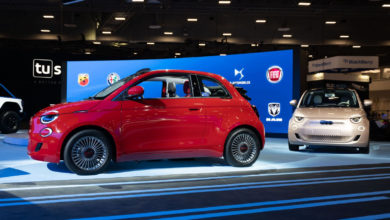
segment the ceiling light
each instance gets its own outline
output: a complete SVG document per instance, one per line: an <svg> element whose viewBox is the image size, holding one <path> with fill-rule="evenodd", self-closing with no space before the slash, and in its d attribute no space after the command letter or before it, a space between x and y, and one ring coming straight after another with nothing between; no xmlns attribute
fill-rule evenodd
<svg viewBox="0 0 390 220"><path fill-rule="evenodd" d="M201 48L202 47L206 46L206 43L200 43L198 44Z"/></svg>
<svg viewBox="0 0 390 220"><path fill-rule="evenodd" d="M253 43L252 42L251 47L257 47L259 45L254 43Z"/></svg>
<svg viewBox="0 0 390 220"><path fill-rule="evenodd" d="M264 19L258 19L254 21L257 23L264 23L268 22Z"/></svg>
<svg viewBox="0 0 390 220"><path fill-rule="evenodd" d="M277 30L281 32L286 32L292 30L288 27L279 27Z"/></svg>
<svg viewBox="0 0 390 220"><path fill-rule="evenodd" d="M291 38L293 36L290 34L285 34L284 33L283 38Z"/></svg>
<svg viewBox="0 0 390 220"><path fill-rule="evenodd" d="M334 21L325 21L325 24L336 24L338 22Z"/></svg>
<svg viewBox="0 0 390 220"><path fill-rule="evenodd" d="M352 48L358 49L362 47L359 45L354 45L353 44Z"/></svg>
<svg viewBox="0 0 390 220"><path fill-rule="evenodd" d="M54 15L43 15L43 18L48 19L54 19Z"/></svg>
<svg viewBox="0 0 390 220"><path fill-rule="evenodd" d="M199 20L196 18L187 18L187 21L190 22L196 22Z"/></svg>
<svg viewBox="0 0 390 220"><path fill-rule="evenodd" d="M96 45L100 45L102 43L99 41L93 41L92 43Z"/></svg>
<svg viewBox="0 0 390 220"><path fill-rule="evenodd" d="M231 1L229 0L219 0L218 3L221 4L231 4Z"/></svg>
<svg viewBox="0 0 390 220"><path fill-rule="evenodd" d="M182 54L178 52L177 53L176 51L175 56L180 56Z"/></svg>
<svg viewBox="0 0 390 220"><path fill-rule="evenodd" d="M155 45L155 43L153 42L147 42L147 45Z"/></svg>
<svg viewBox="0 0 390 220"><path fill-rule="evenodd" d="M340 35L339 38L344 38L345 39L351 37L348 35Z"/></svg>
<svg viewBox="0 0 390 220"><path fill-rule="evenodd" d="M390 4L383 4L382 7L390 7Z"/></svg>
<svg viewBox="0 0 390 220"><path fill-rule="evenodd" d="M124 17L118 16L120 17L117 17L113 18L117 21L124 21L127 19Z"/></svg>
<svg viewBox="0 0 390 220"><path fill-rule="evenodd" d="M306 44L302 44L301 47L304 48L308 48L310 46Z"/></svg>
<svg viewBox="0 0 390 220"><path fill-rule="evenodd" d="M311 4L311 2L299 2L298 5L301 6L310 6Z"/></svg>
<svg viewBox="0 0 390 220"><path fill-rule="evenodd" d="M119 45L122 46L127 46L129 44L126 42L120 42Z"/></svg>
<svg viewBox="0 0 390 220"><path fill-rule="evenodd" d="M308 55L309 58L313 58L313 55Z"/></svg>
<svg viewBox="0 0 390 220"><path fill-rule="evenodd" d="M143 2L144 2L144 0L132 0L132 2L138 2L136 3Z"/></svg>
<svg viewBox="0 0 390 220"><path fill-rule="evenodd" d="M138 53L137 52L133 52L133 55L137 55Z"/></svg>
<svg viewBox="0 0 390 220"><path fill-rule="evenodd" d="M83 54L90 55L92 53L89 51L87 51Z"/></svg>
<svg viewBox="0 0 390 220"><path fill-rule="evenodd" d="M232 36L232 34L230 33L224 33L221 35L226 36Z"/></svg>
<svg viewBox="0 0 390 220"><path fill-rule="evenodd" d="M226 56L228 54L220 53L222 54L218 54L221 56Z"/></svg>
<svg viewBox="0 0 390 220"><path fill-rule="evenodd" d="M41 29L40 31L43 33L49 33L52 32L48 29Z"/></svg>
<svg viewBox="0 0 390 220"><path fill-rule="evenodd" d="M102 34L109 35L111 34L111 31L102 31Z"/></svg>
<svg viewBox="0 0 390 220"><path fill-rule="evenodd" d="M149 29L160 29L163 27L161 25L157 24L151 24L153 25L149 25Z"/></svg>
<svg viewBox="0 0 390 220"><path fill-rule="evenodd" d="M173 32L164 32L164 35L173 35Z"/></svg>

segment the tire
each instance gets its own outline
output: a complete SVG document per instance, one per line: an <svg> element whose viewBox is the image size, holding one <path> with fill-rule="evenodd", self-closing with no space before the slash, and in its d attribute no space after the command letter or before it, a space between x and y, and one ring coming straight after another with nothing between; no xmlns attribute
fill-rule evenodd
<svg viewBox="0 0 390 220"><path fill-rule="evenodd" d="M6 134L10 133L14 133L19 129L20 125L20 117L18 113L14 111L6 111L0 115L0 129L2 133Z"/></svg>
<svg viewBox="0 0 390 220"><path fill-rule="evenodd" d="M93 175L98 174L104 171L111 161L112 155L111 143L107 136L103 133L97 130L87 129L76 133L68 140L65 146L64 153L64 161L67 168L77 174L82 175Z"/></svg>
<svg viewBox="0 0 390 220"><path fill-rule="evenodd" d="M369 144L368 143L367 147L359 147L358 150L359 152L365 154L369 154L370 150Z"/></svg>
<svg viewBox="0 0 390 220"><path fill-rule="evenodd" d="M292 151L299 151L299 145L294 145L289 142L288 141L289 150Z"/></svg>
<svg viewBox="0 0 390 220"><path fill-rule="evenodd" d="M257 159L259 155L260 151L260 142L257 136L252 130L244 128L240 128L231 132L227 138L225 146L224 153L225 160L229 165L237 167L247 167L252 165Z"/></svg>

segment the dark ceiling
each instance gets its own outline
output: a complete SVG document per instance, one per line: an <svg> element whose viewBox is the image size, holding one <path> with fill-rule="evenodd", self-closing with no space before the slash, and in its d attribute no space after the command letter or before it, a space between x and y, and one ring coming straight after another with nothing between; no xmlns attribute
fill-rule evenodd
<svg viewBox="0 0 390 220"><path fill-rule="evenodd" d="M192 55L187 51L197 51L206 50L213 53L229 53L258 50L267 50L296 47L304 44L310 47L302 49L315 57L341 55L378 55L384 57L389 56L390 40L390 8L381 7L390 1L372 0L312 0L310 6L299 6L296 0L232 0L230 5L220 5L217 0L146 0L142 3L136 3L129 0L78 0L79 2L52 0L0 0L0 39L11 41L41 42L58 42L78 52L99 53L99 48L112 47L129 54L142 49L166 51L181 51L181 55ZM54 19L45 19L42 15L54 15ZM188 22L186 18L198 18L197 22ZM339 35L349 35L349 39L341 39ZM257 19L266 20L266 23L255 23ZM114 20L119 16L125 17L124 21ZM325 24L325 21L336 21L336 24ZM50 33L41 33L42 29L50 30ZM94 45L92 41L100 41L101 45ZM110 35L101 34L104 31L111 31ZM221 35L228 32L232 35L225 37ZM206 47L200 47L198 43L205 43ZM289 38L282 37L283 35L293 35ZM147 45L146 42L154 42L154 45ZM165 36L164 32L173 32ZM351 48L358 45L362 48Z"/></svg>

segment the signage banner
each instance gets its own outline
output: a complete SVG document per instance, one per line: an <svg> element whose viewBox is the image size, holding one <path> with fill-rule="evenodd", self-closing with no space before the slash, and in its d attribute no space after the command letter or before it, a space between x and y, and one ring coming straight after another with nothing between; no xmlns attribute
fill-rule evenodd
<svg viewBox="0 0 390 220"><path fill-rule="evenodd" d="M312 73L315 72L339 71L341 72L361 70L362 69L375 69L379 67L379 58L376 56L337 56L333 57L327 58L317 60L309 61L308 66L308 71Z"/></svg>
<svg viewBox="0 0 390 220"><path fill-rule="evenodd" d="M192 70L210 72L223 76L233 84L243 88L248 91L247 95L252 98L251 103L257 106L261 119L264 124L267 133L287 133L288 123L292 113L292 108L288 103L292 99L293 89L299 90L299 87L293 87L293 50L231 55L225 56L216 56L166 59L132 60L83 61L67 61L66 92L66 100L69 102L79 101L88 98L116 81L136 72L141 69L148 68L152 70L163 69L173 69Z"/></svg>

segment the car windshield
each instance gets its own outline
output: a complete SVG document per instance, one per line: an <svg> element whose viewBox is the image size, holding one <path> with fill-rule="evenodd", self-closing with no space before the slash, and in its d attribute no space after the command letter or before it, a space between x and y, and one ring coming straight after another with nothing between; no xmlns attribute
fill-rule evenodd
<svg viewBox="0 0 390 220"><path fill-rule="evenodd" d="M355 92L350 90L344 89L318 89L316 90L310 90L306 93L301 102L300 107L339 107L346 108L344 107L358 108L359 104Z"/></svg>
<svg viewBox="0 0 390 220"><path fill-rule="evenodd" d="M142 69L131 75L118 81L102 90L99 92L94 96L89 98L90 99L103 99L125 84L136 77L146 73L150 71L150 69Z"/></svg>

